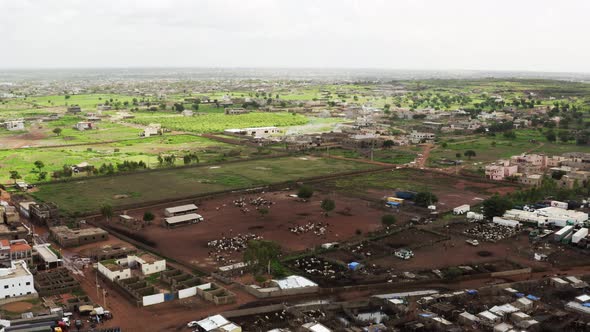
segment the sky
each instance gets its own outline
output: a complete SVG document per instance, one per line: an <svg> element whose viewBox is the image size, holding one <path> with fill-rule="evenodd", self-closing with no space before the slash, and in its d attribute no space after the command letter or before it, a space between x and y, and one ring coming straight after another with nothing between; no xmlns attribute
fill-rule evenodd
<svg viewBox="0 0 590 332"><path fill-rule="evenodd" d="M566 72L590 72L590 1L582 0L293 0L0 0L0 68L196 67L371 68L421 70L488 70Z"/></svg>

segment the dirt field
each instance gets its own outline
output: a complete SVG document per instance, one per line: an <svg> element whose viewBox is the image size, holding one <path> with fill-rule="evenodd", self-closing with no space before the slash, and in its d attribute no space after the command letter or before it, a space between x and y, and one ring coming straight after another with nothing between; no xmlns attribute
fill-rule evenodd
<svg viewBox="0 0 590 332"><path fill-rule="evenodd" d="M207 270L214 270L217 266L226 264L222 262L217 263L209 254L212 249L207 247L207 242L218 239L251 233L279 243L286 252L301 251L328 242L343 241L357 235L357 229L364 233L377 230L381 227L380 219L384 212L367 206L367 202L334 194L328 195L336 202L336 208L328 217L324 216L320 207L321 200L329 196L316 193L309 202L299 202L297 198L288 197L292 192L281 191L263 194L262 196L275 203L270 207L268 215L262 216L251 206L247 207L251 210L245 213L231 203L241 196L232 196L221 199L207 200L199 204L199 213L206 219L202 223L169 229L162 226L163 210L152 211L156 214L156 223L138 232L148 239L157 243L157 247L164 254L179 260L185 261ZM288 228L319 222L327 225L325 234L317 235L312 232L293 234ZM229 252L227 258L240 261L242 252ZM145 210L127 211L132 216L141 217ZM350 207L350 215L344 215L343 210ZM247 199L258 197L260 195L247 196Z"/></svg>
<svg viewBox="0 0 590 332"><path fill-rule="evenodd" d="M29 302L24 302L20 301L22 302L14 302L6 304L0 307L3 310L16 313L22 313L28 311L32 308L33 308L33 304Z"/></svg>

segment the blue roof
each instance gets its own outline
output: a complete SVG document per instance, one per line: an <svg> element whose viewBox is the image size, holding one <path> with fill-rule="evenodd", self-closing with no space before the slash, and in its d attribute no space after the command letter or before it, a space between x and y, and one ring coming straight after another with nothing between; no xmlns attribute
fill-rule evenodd
<svg viewBox="0 0 590 332"><path fill-rule="evenodd" d="M537 301L541 299L540 298L532 295L530 294L526 296L529 300Z"/></svg>
<svg viewBox="0 0 590 332"><path fill-rule="evenodd" d="M586 302L586 303L581 304L585 307L590 307L590 302Z"/></svg>
<svg viewBox="0 0 590 332"><path fill-rule="evenodd" d="M348 267L353 270L359 267L360 265L360 263L356 262L352 262L348 264Z"/></svg>
<svg viewBox="0 0 590 332"><path fill-rule="evenodd" d="M467 290L466 292L471 295L477 294L479 292L476 290Z"/></svg>
<svg viewBox="0 0 590 332"><path fill-rule="evenodd" d="M521 298L525 296L525 294L523 293L516 293L515 296L519 298Z"/></svg>

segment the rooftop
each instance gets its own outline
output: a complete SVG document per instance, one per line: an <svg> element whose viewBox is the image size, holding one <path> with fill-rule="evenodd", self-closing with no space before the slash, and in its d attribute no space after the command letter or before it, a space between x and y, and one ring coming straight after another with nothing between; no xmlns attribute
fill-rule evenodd
<svg viewBox="0 0 590 332"><path fill-rule="evenodd" d="M17 277L20 277L28 275L32 275L30 271L28 269L25 262L23 261L13 261L11 267L9 268L0 268L0 279L9 279Z"/></svg>

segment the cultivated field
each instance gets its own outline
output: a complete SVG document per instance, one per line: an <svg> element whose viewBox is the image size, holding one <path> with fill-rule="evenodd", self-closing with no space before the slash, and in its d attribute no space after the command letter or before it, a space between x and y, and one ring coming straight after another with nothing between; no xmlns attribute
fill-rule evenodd
<svg viewBox="0 0 590 332"><path fill-rule="evenodd" d="M134 173L111 177L91 178L60 183L55 183L40 185L33 195L43 201L51 201L57 203L62 210L69 212L85 212L96 211L104 204L110 204L114 206L143 203L165 199L172 199L224 190L266 185L286 181L291 181L309 177L327 175L350 171L369 169L375 167L369 164L351 161L309 157L285 157L269 159L248 161L215 166L206 166Z"/></svg>

